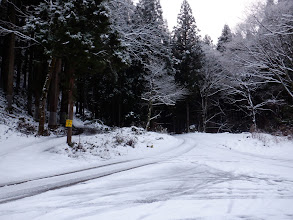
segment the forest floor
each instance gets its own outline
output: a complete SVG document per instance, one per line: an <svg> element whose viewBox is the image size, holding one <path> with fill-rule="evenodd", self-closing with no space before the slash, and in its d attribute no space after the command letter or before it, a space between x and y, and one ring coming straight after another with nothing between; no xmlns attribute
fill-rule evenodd
<svg viewBox="0 0 293 220"><path fill-rule="evenodd" d="M213 219L269 219L279 220L293 219L293 141L288 138L259 133L252 134L248 133L234 134L225 133L217 134L194 133L171 136L167 134L148 132L136 127L118 129L110 129L98 124L91 125L102 130L97 134L74 136L75 148L69 148L66 144L66 138L62 132L52 134L47 137L38 137L20 130L20 125L35 126L30 118L22 115L21 111L11 116L2 110L0 101L0 219L120 219L159 219ZM76 119L77 126L82 126L82 122Z"/></svg>

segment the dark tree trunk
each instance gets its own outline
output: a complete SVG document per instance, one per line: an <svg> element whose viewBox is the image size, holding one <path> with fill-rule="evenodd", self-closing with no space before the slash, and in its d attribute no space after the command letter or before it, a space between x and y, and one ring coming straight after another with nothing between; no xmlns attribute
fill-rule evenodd
<svg viewBox="0 0 293 220"><path fill-rule="evenodd" d="M41 93L36 93L35 98L35 109L34 116L34 120L38 122L40 117L39 116L40 112L39 108L40 104L40 96L39 94Z"/></svg>
<svg viewBox="0 0 293 220"><path fill-rule="evenodd" d="M76 113L82 116L83 116L83 110L86 97L85 96L85 76L80 76L82 77L79 77L77 82L76 83L77 91L78 95L77 96L76 109Z"/></svg>
<svg viewBox="0 0 293 220"><path fill-rule="evenodd" d="M186 127L187 125L186 129L187 127L187 132L190 132L190 114L189 103L190 102L186 101Z"/></svg>
<svg viewBox="0 0 293 220"><path fill-rule="evenodd" d="M44 77L46 70L47 72L46 66L47 68L47 62L41 61L40 62L36 62L34 66L34 74L33 93L35 100L34 104L35 106L34 117L35 121L39 121L39 112L40 98L42 90L42 86L44 83Z"/></svg>
<svg viewBox="0 0 293 220"><path fill-rule="evenodd" d="M19 93L20 85L21 74L22 62L21 50L20 48L17 54L17 71L16 84L15 93L17 94Z"/></svg>
<svg viewBox="0 0 293 220"><path fill-rule="evenodd" d="M62 63L60 58L56 62L56 67L54 72L53 73L51 82L50 93L49 110L50 112L48 125L50 129L56 129L58 125L57 122L57 111L59 95L59 75L61 71L61 67Z"/></svg>
<svg viewBox="0 0 293 220"><path fill-rule="evenodd" d="M60 78L61 82L61 93L62 95L61 100L60 117L60 124L63 124L61 125L65 126L67 115L68 117L68 96L69 82L69 78L68 73L69 75L68 67L67 63L65 66L64 64L64 74L62 74Z"/></svg>
<svg viewBox="0 0 293 220"><path fill-rule="evenodd" d="M63 88L62 91L61 105L60 114L60 124L65 125L68 112L68 92L66 88Z"/></svg>
<svg viewBox="0 0 293 220"><path fill-rule="evenodd" d="M80 101L79 104L79 109L78 113L82 116L83 116L83 107L84 105L82 101Z"/></svg>
<svg viewBox="0 0 293 220"><path fill-rule="evenodd" d="M33 73L30 69L29 71L28 80L28 84L27 99L27 108L28 114L32 116L33 115L32 110L32 97L33 93L32 95L33 88L32 90L33 84Z"/></svg>
<svg viewBox="0 0 293 220"><path fill-rule="evenodd" d="M69 67L69 73L68 73L70 77L69 78L69 83L68 100L68 118L69 120L73 120L73 108L74 104L73 99L74 79L74 75L75 71L74 65L73 65ZM68 127L67 136L67 144L70 146L72 146L72 127Z"/></svg>
<svg viewBox="0 0 293 220"><path fill-rule="evenodd" d="M208 117L207 119L208 111L208 98L206 96L202 96L201 100L202 102L202 130L205 134L207 130L207 123Z"/></svg>
<svg viewBox="0 0 293 220"><path fill-rule="evenodd" d="M7 80L8 67L9 59L8 53L9 49L8 47L10 39L10 35L7 35L2 38L3 39L1 47L1 53L2 61L1 66L0 85L4 92L6 92ZM9 11L7 2L3 2L3 6L1 3L0 14L0 19L4 21L5 21L9 20L8 15Z"/></svg>
<svg viewBox="0 0 293 220"><path fill-rule="evenodd" d="M118 126L121 127L121 103L119 98L118 109Z"/></svg>
<svg viewBox="0 0 293 220"><path fill-rule="evenodd" d="M29 65L28 86L28 95L27 99L28 99L27 103L27 107L28 113L29 115L33 116L32 108L32 104L33 88L33 73L34 75L33 69L33 65L34 53L32 45L29 50Z"/></svg>
<svg viewBox="0 0 293 220"><path fill-rule="evenodd" d="M4 92L8 91L7 90L7 76L8 72L9 56L9 47L6 46L9 45L10 37L10 35L6 35L4 38L3 43L2 59L1 72L0 85Z"/></svg>
<svg viewBox="0 0 293 220"><path fill-rule="evenodd" d="M79 101L76 101L75 106L77 115L78 113L79 115Z"/></svg>
<svg viewBox="0 0 293 220"><path fill-rule="evenodd" d="M149 101L148 108L148 112L146 125L145 129L148 131L150 129L151 119L153 105L152 101Z"/></svg>
<svg viewBox="0 0 293 220"><path fill-rule="evenodd" d="M23 89L25 89L26 91L27 85L27 75L28 59L29 50L27 47L25 51L24 63L22 71L23 75Z"/></svg>
<svg viewBox="0 0 293 220"><path fill-rule="evenodd" d="M8 68L7 85L7 108L10 113L12 111L13 93L13 86L14 68L14 64L15 52L14 54L15 48L15 34L13 33L10 34L9 50L8 54L9 60Z"/></svg>
<svg viewBox="0 0 293 220"><path fill-rule="evenodd" d="M39 110L40 111L39 116L40 117L39 122L39 126L38 133L39 135L43 135L44 133L44 127L46 119L45 115L46 111L46 105L48 93L49 87L51 81L52 75L54 71L56 64L56 58L53 58L51 62L51 64L45 80L40 101L40 105Z"/></svg>
<svg viewBox="0 0 293 220"><path fill-rule="evenodd" d="M10 113L12 111L13 93L13 85L14 71L15 51L15 35L14 33L10 33L8 36L8 39L9 37L7 48L8 46L8 55L7 53L8 60L7 67L5 68L7 72L6 74L7 76L7 85L6 89L7 103L7 109ZM8 4L8 21L14 24L16 23L15 6L14 7L15 1L12 0L12 2Z"/></svg>
<svg viewBox="0 0 293 220"><path fill-rule="evenodd" d="M15 93L17 94L19 93L20 85L21 76L22 70L23 57L22 56L22 51L21 47L25 44L22 41L18 43L19 50L18 48L17 53L17 59L16 57L17 63L17 71L16 84ZM19 26L23 26L25 24L25 20L24 18L21 18L17 19L17 22ZM18 5L19 8L19 1L17 1Z"/></svg>

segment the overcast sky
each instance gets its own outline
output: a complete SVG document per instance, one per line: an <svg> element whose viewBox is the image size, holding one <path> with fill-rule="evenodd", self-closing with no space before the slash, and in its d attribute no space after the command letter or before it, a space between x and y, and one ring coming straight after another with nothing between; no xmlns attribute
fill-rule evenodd
<svg viewBox="0 0 293 220"><path fill-rule="evenodd" d="M216 44L218 38L221 34L223 28L225 24L229 25L231 29L245 17L245 11L248 6L259 1L265 1L263 0L187 0L191 6L197 25L200 30L200 34L202 37L206 34L210 35ZM169 29L172 30L177 23L177 16L180 11L180 8L183 0L160 0L163 9L164 17L168 22ZM134 1L138 3L138 0Z"/></svg>

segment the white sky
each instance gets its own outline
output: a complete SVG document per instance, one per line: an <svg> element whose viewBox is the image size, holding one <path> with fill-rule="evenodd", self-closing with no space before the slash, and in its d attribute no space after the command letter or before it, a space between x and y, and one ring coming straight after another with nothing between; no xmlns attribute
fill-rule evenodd
<svg viewBox="0 0 293 220"><path fill-rule="evenodd" d="M200 34L202 37L206 34L210 35L215 43L220 35L225 24L228 24L232 31L236 24L240 22L245 16L245 11L248 6L259 1L265 1L263 0L188 0L189 4L191 5L192 11L196 21L196 23L200 31ZM168 22L169 29L172 30L177 23L177 15L179 14L181 5L183 0L160 0L163 9L164 17ZM138 3L138 0L133 1Z"/></svg>

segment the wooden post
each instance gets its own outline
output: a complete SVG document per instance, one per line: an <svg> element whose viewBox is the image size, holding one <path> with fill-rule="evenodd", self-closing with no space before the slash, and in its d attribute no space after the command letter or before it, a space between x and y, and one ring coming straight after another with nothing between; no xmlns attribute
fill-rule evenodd
<svg viewBox="0 0 293 220"><path fill-rule="evenodd" d="M74 67L70 67L68 71L69 71L70 78L69 80L69 84L68 101L68 120L73 120L73 98L74 80ZM72 126L69 126L67 132L67 144L70 146L72 146Z"/></svg>

